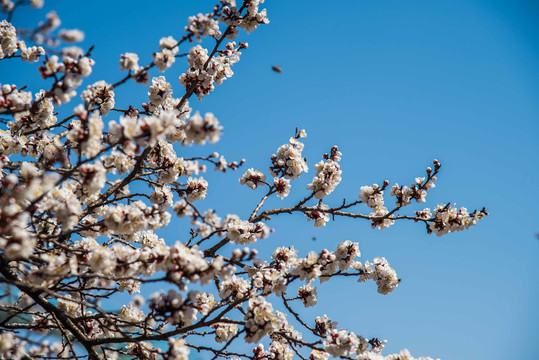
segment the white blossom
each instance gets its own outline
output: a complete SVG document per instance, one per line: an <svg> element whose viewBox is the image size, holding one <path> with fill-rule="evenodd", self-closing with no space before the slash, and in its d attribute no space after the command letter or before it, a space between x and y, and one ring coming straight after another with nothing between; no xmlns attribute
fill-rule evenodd
<svg viewBox="0 0 539 360"><path fill-rule="evenodd" d="M266 179L266 177L261 171L255 170L253 168L249 168L239 180L240 184L242 185L246 185L253 190L257 188L258 186L259 185L264 183Z"/></svg>
<svg viewBox="0 0 539 360"><path fill-rule="evenodd" d="M139 70L140 67L138 63L139 59L138 55L135 53L125 53L120 56L120 60L119 62L120 66L120 70L124 70L133 71L135 72Z"/></svg>

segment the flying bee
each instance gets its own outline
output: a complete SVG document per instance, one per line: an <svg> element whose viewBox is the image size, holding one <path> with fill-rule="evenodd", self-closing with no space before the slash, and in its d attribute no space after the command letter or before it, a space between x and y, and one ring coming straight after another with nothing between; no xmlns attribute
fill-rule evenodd
<svg viewBox="0 0 539 360"><path fill-rule="evenodd" d="M279 66L272 66L272 70L278 73L281 73L282 72L282 68Z"/></svg>

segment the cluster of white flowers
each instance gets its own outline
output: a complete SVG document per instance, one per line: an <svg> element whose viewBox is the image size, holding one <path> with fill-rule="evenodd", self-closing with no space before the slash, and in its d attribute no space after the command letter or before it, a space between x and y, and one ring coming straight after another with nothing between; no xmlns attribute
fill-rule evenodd
<svg viewBox="0 0 539 360"><path fill-rule="evenodd" d="M174 112L164 112L156 116L140 116L139 119L127 116L120 117L119 122L113 121L109 121L109 142L114 144L121 143L124 150L130 153L134 152L136 148L134 144L144 147L149 146L153 146L163 139L168 135L177 132L177 127L181 124L181 120L177 118Z"/></svg>
<svg viewBox="0 0 539 360"><path fill-rule="evenodd" d="M386 295L392 292L398 286L401 281L398 277L396 271L392 268L384 257L375 257L372 264L367 260L363 265L357 261L351 265L354 269L358 270L361 275L358 281L360 282L364 282L368 280L374 280L378 287L378 293Z"/></svg>
<svg viewBox="0 0 539 360"><path fill-rule="evenodd" d="M119 315L122 320L127 323L125 327L128 329L133 329L136 328L129 325L131 324L137 324L143 321L145 317L143 311L138 307L133 304L129 304L127 305L122 305Z"/></svg>
<svg viewBox="0 0 539 360"><path fill-rule="evenodd" d="M293 180L299 177L302 172L308 172L308 167L305 160L302 156L302 152L305 145L297 140L301 137L306 137L306 133L303 129L297 137L290 138L289 143L280 146L277 152L277 155L274 154L271 156L272 166L268 169L273 177L285 177Z"/></svg>
<svg viewBox="0 0 539 360"><path fill-rule="evenodd" d="M175 56L179 50L178 46L178 42L171 36L165 38L161 38L159 44L160 51L152 54L155 64L159 70L159 71L163 72L172 66L175 61Z"/></svg>
<svg viewBox="0 0 539 360"><path fill-rule="evenodd" d="M222 34L219 29L219 22L213 18L213 14L202 14L200 13L195 16L190 16L188 19L188 25L183 29L187 32L193 35L198 42L202 41L201 37L210 36L218 39Z"/></svg>
<svg viewBox="0 0 539 360"><path fill-rule="evenodd" d="M187 57L188 63L190 67L186 72L180 76L179 81L187 89L193 88L193 92L201 99L214 90L214 84L220 85L225 79L230 78L233 74L231 66L238 62L241 54L240 50L249 46L245 43L241 43L236 47L236 42L231 42L226 45L226 50L221 51L215 56L210 58L208 54L208 50L199 45L191 48Z"/></svg>
<svg viewBox="0 0 539 360"><path fill-rule="evenodd" d="M359 339L353 332L349 332L343 329L340 330L336 329L331 329L328 333L326 339L323 343L327 352L333 356L337 357L344 356L349 356L355 354L359 345Z"/></svg>
<svg viewBox="0 0 539 360"><path fill-rule="evenodd" d="M159 112L162 110L170 110L174 107L172 95L173 91L170 84L166 80L164 76L157 77L153 77L148 92L149 101L148 105L148 109L152 112Z"/></svg>
<svg viewBox="0 0 539 360"><path fill-rule="evenodd" d="M187 195L187 200L191 202L194 201L205 198L207 192L208 184L202 177L198 178L193 178L189 177L187 185L185 191Z"/></svg>
<svg viewBox="0 0 539 360"><path fill-rule="evenodd" d="M364 203L371 208L375 210L379 208L383 207L384 203L383 194L385 187L380 188L380 186L376 184L371 185L373 186L363 186L360 188L361 192L359 193L359 197L362 201Z"/></svg>
<svg viewBox="0 0 539 360"><path fill-rule="evenodd" d="M337 146L333 146L330 155L324 154L325 161L321 161L315 165L316 173L311 183L307 185L307 190L312 190L316 199L322 199L331 193L341 181L341 176L342 172L338 163L342 154L338 150Z"/></svg>
<svg viewBox="0 0 539 360"><path fill-rule="evenodd" d="M227 237L232 241L239 245L242 245L250 243L255 243L258 239L263 238L267 238L271 230L265 223L259 222L255 224L248 221L244 221L237 219L237 220L226 223Z"/></svg>
<svg viewBox="0 0 539 360"><path fill-rule="evenodd" d="M192 324L196 319L198 311L192 304L191 297L183 298L181 294L172 289L171 288L166 295L162 293L154 293L150 298L149 308L156 313L157 316L163 317L165 321L173 325L188 326Z"/></svg>
<svg viewBox="0 0 539 360"><path fill-rule="evenodd" d="M223 127L219 125L219 122L213 113L206 113L203 119L198 111L189 118L185 128L185 132L186 140L184 141L184 145L192 144L203 145L207 142L211 143L215 143L219 141Z"/></svg>
<svg viewBox="0 0 539 360"><path fill-rule="evenodd" d="M270 359L281 360L290 360L294 357L294 352L291 347L284 342L278 341L273 341L270 343L269 350L269 357Z"/></svg>
<svg viewBox="0 0 539 360"><path fill-rule="evenodd" d="M155 188L155 190L150 196L150 200L153 204L157 205L159 211L164 211L173 205L173 195L171 191L170 187L166 186Z"/></svg>
<svg viewBox="0 0 539 360"><path fill-rule="evenodd" d="M25 350L26 342L22 341L11 332L6 332L1 334L0 335L0 358L5 359L21 360L27 357L27 355Z"/></svg>
<svg viewBox="0 0 539 360"><path fill-rule="evenodd" d="M76 145L80 145L80 153L90 158L97 156L102 151L102 142L104 125L101 117L99 111L94 111L89 114L79 105L76 110L75 110L80 120L75 119L69 124L68 128L69 130L66 137L74 151L77 155L79 152L79 147ZM116 169L111 167L112 159L117 157L112 155L104 156L103 159L109 159L105 161L106 167L111 169L112 172ZM122 154L114 162L120 161ZM118 169L122 169L121 165Z"/></svg>
<svg viewBox="0 0 539 360"><path fill-rule="evenodd" d="M14 56L19 49L21 50L21 57L23 61L27 61L30 63L36 62L40 56L45 54L44 48L35 46L28 47L24 41L18 41L15 27L10 23L5 20L0 22L0 58L9 57Z"/></svg>
<svg viewBox="0 0 539 360"><path fill-rule="evenodd" d="M272 254L271 258L277 262L276 268L281 270L288 271L296 264L297 260L297 252L292 245L290 248L286 247L280 247L276 248Z"/></svg>
<svg viewBox="0 0 539 360"><path fill-rule="evenodd" d="M16 85L3 84L1 88L0 101L0 111L3 112L9 111L14 112L19 112L24 111L29 109L31 104L32 98L32 93L30 92L18 90Z"/></svg>
<svg viewBox="0 0 539 360"><path fill-rule="evenodd" d="M277 260L283 257L287 258L287 265L281 266L291 268L290 274L297 276L309 283L318 278L323 282L329 280L330 277L338 271L345 271L351 268L358 270L358 265L361 269L361 264L355 261L356 257L360 255L358 244L347 240L339 244L335 252L324 249L318 253L313 251L309 252L305 258L296 258L294 249L278 248L279 252L273 254L272 258Z"/></svg>
<svg viewBox="0 0 539 360"><path fill-rule="evenodd" d="M440 236L451 232L460 231L467 229L471 226L476 225L478 220L482 219L489 213L483 208L482 210L469 213L465 207L458 208L449 204L438 204L432 213L428 207L416 214L418 217L429 220L429 233L433 232L438 236Z"/></svg>
<svg viewBox="0 0 539 360"><path fill-rule="evenodd" d="M275 193L282 199L283 199L289 195L291 187L290 180L285 178L280 177L282 178L274 178L274 183L273 185L275 189Z"/></svg>
<svg viewBox="0 0 539 360"><path fill-rule="evenodd" d="M389 211L387 209L384 205L383 193L385 189L388 185L388 181L384 181L384 183L382 187L374 183L372 186L362 186L360 189L359 198L368 206L374 210L368 215L373 218L371 225L372 229L377 227L382 230L389 227L396 222L388 216Z"/></svg>
<svg viewBox="0 0 539 360"><path fill-rule="evenodd" d="M441 165L437 159L433 160L434 168L434 175L432 168L428 167L427 172L428 177L425 182L425 177L419 177L415 178L415 182L409 187L396 184L391 188L391 196L395 196L397 198L396 205L399 208L411 204L411 200L415 199L418 203L426 201L427 191L435 187L434 183L437 179L435 175L439 170Z"/></svg>
<svg viewBox="0 0 539 360"><path fill-rule="evenodd" d="M350 268L354 262L357 257L361 256L359 249L359 244L351 241L347 240L340 243L334 253L335 255L335 260L337 267L338 265L339 270L344 271Z"/></svg>
<svg viewBox="0 0 539 360"><path fill-rule="evenodd" d="M50 97L46 97L45 91L41 90L40 92L35 94L35 100L34 104L37 104L37 106L34 105L35 109L28 113L31 117L32 121L35 125L41 129L45 129L55 124L57 120L57 118L54 113L55 113L53 102ZM30 124L29 130L33 128Z"/></svg>
<svg viewBox="0 0 539 360"><path fill-rule="evenodd" d="M78 216L82 214L82 207L80 201L75 194L77 187L76 183L72 182L64 182L61 187L56 187L49 191L42 201L38 205L39 210L53 214L59 224L61 224L65 232L75 227L78 220Z"/></svg>
<svg viewBox="0 0 539 360"><path fill-rule="evenodd" d="M165 356L165 360L188 360L189 356L190 350L186 343L184 339L169 338L168 343L169 341L169 349Z"/></svg>
<svg viewBox="0 0 539 360"><path fill-rule="evenodd" d="M221 343L229 341L232 337L236 335L238 331L238 329L237 325L233 323L219 322L220 323L213 324L211 327L215 329L215 340L216 342Z"/></svg>
<svg viewBox="0 0 539 360"><path fill-rule="evenodd" d="M314 226L320 228L324 226L329 220L329 213L325 211L314 210L312 211L306 211L305 214L307 217L309 221L314 219ZM323 204L318 206L318 209L322 210L326 210L330 209L328 205Z"/></svg>
<svg viewBox="0 0 539 360"><path fill-rule="evenodd" d="M247 310L244 318L246 322L245 325L245 341L249 343L259 342L262 338L264 336L280 329L282 324L282 318L281 320L282 313L277 314L277 311L274 315L272 304L266 301L264 297L259 296L249 299Z"/></svg>
<svg viewBox="0 0 539 360"><path fill-rule="evenodd" d="M309 284L305 284L307 285L301 286L298 290L298 296L302 301L305 307L310 307L316 305L318 299L316 287L313 286Z"/></svg>
<svg viewBox="0 0 539 360"><path fill-rule="evenodd" d="M249 168L243 175L239 180L240 184L242 185L246 185L250 188L254 190L259 186L257 185L263 184L265 183L266 177L261 171L255 170L253 168Z"/></svg>
<svg viewBox="0 0 539 360"><path fill-rule="evenodd" d="M127 205L119 204L116 206L109 206L104 216L104 223L111 234L131 234L142 230L149 229L154 230L165 226L169 223L171 215L167 212L158 211L158 206L149 207L143 202L139 200Z"/></svg>
<svg viewBox="0 0 539 360"><path fill-rule="evenodd" d="M180 217L184 217L191 216L193 213L192 209L187 203L185 200L182 199L178 201L173 205L173 210L179 218Z"/></svg>
<svg viewBox="0 0 539 360"><path fill-rule="evenodd" d="M13 55L17 50L17 36L15 27L10 23L4 20L0 24L0 58L8 57Z"/></svg>
<svg viewBox="0 0 539 360"><path fill-rule="evenodd" d="M203 251L199 251L197 247L189 247L182 243L178 242L170 247L170 251L166 260L167 272L167 278L178 285L182 290L186 290L185 281L193 283L198 282L203 285L207 284L213 280L216 275L221 274L224 264L221 257L216 257L210 262L204 259ZM223 269L226 275L227 269Z"/></svg>
<svg viewBox="0 0 539 360"><path fill-rule="evenodd" d="M226 299L231 296L234 299L242 299L249 295L250 288L250 281L241 278L234 275L229 279L222 281L219 287L219 295L222 299Z"/></svg>
<svg viewBox="0 0 539 360"><path fill-rule="evenodd" d="M338 323L328 318L326 314L322 316L317 316L315 319L315 324L314 331L318 334L322 336L326 336L332 329L337 329Z"/></svg>
<svg viewBox="0 0 539 360"><path fill-rule="evenodd" d="M155 353L160 352L160 349L155 349L151 343L144 341L134 342L129 343L125 346L127 351L127 354L136 357L144 359L151 359L155 357ZM118 352L110 352L111 354L115 354L113 360L119 360Z"/></svg>
<svg viewBox="0 0 539 360"><path fill-rule="evenodd" d="M84 32L78 29L61 29L58 34L62 40L69 43L80 42L84 40Z"/></svg>
<svg viewBox="0 0 539 360"><path fill-rule="evenodd" d="M115 102L114 98L115 94L111 86L104 81L99 81L91 85L90 84L86 90L82 92L81 96L87 107L90 108L97 107L102 115L107 115L110 110L114 108Z"/></svg>
<svg viewBox="0 0 539 360"><path fill-rule="evenodd" d="M117 173L121 175L132 170L136 162L133 159L133 155L128 155L124 153L119 151L113 150L109 155L105 155L101 158L106 168L113 173ZM88 156L93 156L89 154Z"/></svg>
<svg viewBox="0 0 539 360"><path fill-rule="evenodd" d="M315 350L312 350L309 356L309 360L328 360L330 356L330 354L324 351L313 349Z"/></svg>
<svg viewBox="0 0 539 360"><path fill-rule="evenodd" d="M42 77L47 78L55 76L57 77L59 73L64 73L63 80L55 82L54 90L53 92L55 101L57 104L69 102L76 94L75 89L81 85L83 77L88 77L92 71L92 67L96 62L92 59L85 56L74 58L65 54L60 63L58 55L54 55L49 57L44 66L39 68Z"/></svg>
<svg viewBox="0 0 539 360"><path fill-rule="evenodd" d="M40 56L45 55L45 50L40 46L32 46L28 47L24 41L19 41L17 44L19 48L21 51L21 58L23 61L27 61L31 64L36 62L38 61Z"/></svg>
<svg viewBox="0 0 539 360"><path fill-rule="evenodd" d="M247 266L243 268L247 273L249 277L251 277L253 286L261 290L262 295L266 295L273 293L278 296L280 296L286 291L287 287L286 271L268 266L267 262L254 258L252 267Z"/></svg>
<svg viewBox="0 0 539 360"><path fill-rule="evenodd" d="M160 182L167 184L175 182L179 176L186 176L197 175L202 172L206 172L206 166L201 164L197 161L189 160L184 160L182 157L178 158L172 144L165 141L159 141L156 147L151 152L148 157L147 162L148 166L156 171Z"/></svg>
<svg viewBox="0 0 539 360"><path fill-rule="evenodd" d="M259 7L260 3L264 3L264 0L249 0L247 3L247 13L241 18L237 12L237 9L234 2L231 7L225 6L223 9L223 13L219 20L232 27L231 34L233 39L237 33L236 27L242 28L248 33L254 31L261 24L268 24L269 20L267 17L266 9L259 11Z"/></svg>
<svg viewBox="0 0 539 360"><path fill-rule="evenodd" d="M433 358L429 357L424 357L414 358L407 349L404 349L397 354L388 355L388 356L383 359L385 360L434 360ZM439 360L441 359L437 359L435 360Z"/></svg>
<svg viewBox="0 0 539 360"><path fill-rule="evenodd" d="M200 313L204 316L208 315L209 312L213 309L216 304L213 294L198 291L194 291L193 302L194 305Z"/></svg>
<svg viewBox="0 0 539 360"><path fill-rule="evenodd" d="M126 70L136 72L138 71L140 67L138 63L139 59L138 55L135 53L125 53L120 56L120 60L119 62L120 66L120 70Z"/></svg>

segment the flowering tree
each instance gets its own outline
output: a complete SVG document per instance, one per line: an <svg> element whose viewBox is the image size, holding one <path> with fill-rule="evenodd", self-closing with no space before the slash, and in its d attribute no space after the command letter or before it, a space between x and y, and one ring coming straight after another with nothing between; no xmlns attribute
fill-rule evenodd
<svg viewBox="0 0 539 360"><path fill-rule="evenodd" d="M217 142L223 129L214 114L193 112L188 101L194 93L201 100L233 74L232 67L248 44L234 41L242 30L249 33L270 22L258 1L221 0L210 13L189 17L182 38L163 37L149 64L142 66L136 53L120 54L120 69L125 74L112 84L102 80L81 88L84 79L92 72L91 50L63 44L81 41L84 35L80 30L58 30L61 21L53 11L34 29L16 29L10 21L19 6L42 7L43 1L1 1L7 20L0 22L0 60L42 62L38 73L49 82L49 88L33 91L17 84L1 85L0 111L3 127L0 131L0 359L54 358L71 359L186 359L193 348L213 358L286 359L296 356L302 359L325 360L331 356L349 359L414 359L407 351L385 356L381 354L385 341L356 335L323 315L310 319L302 315L300 308L317 305L316 279L322 283L337 277L350 277L360 282L375 281L380 294L390 294L401 282L384 257L360 263L358 244L347 240L330 249L300 255L293 247L278 247L268 259L259 258L256 250L244 247L272 235L266 222L276 215L301 215L318 227L344 216L368 221L373 228L384 229L398 221L411 220L425 226L427 232L439 235L468 228L488 214L485 209L471 212L448 203L406 215L401 212L408 204L425 202L428 191L433 188L441 166L437 160L408 187L388 182L359 188L359 198L344 199L337 208L323 203L341 181L340 152L335 145L314 166L314 177L298 203L286 203L293 181L309 170L302 153L305 130L297 132L268 159L269 171L247 169L238 182L262 194L247 219L202 208L209 184L200 174L210 166L224 173L238 170L245 161L228 161L221 154L181 158L182 147ZM133 81L144 85L149 101L116 109L115 94L122 85ZM179 78L182 97L174 97L171 85L164 76L150 77L150 70L166 71L178 58L187 58L187 69ZM168 225L173 214L192 220L176 244L160 238L153 232ZM157 283L163 290L146 298L136 293ZM280 197L286 205L278 209L264 206L270 197ZM201 41L203 37L214 38L212 49L188 44ZM116 311L118 293L130 298ZM386 208L383 195L388 190L394 201ZM82 104L63 106L75 99L80 90ZM229 242L238 246L232 252L223 251ZM59 117L58 107L70 115ZM150 186L148 194L140 184Z"/></svg>

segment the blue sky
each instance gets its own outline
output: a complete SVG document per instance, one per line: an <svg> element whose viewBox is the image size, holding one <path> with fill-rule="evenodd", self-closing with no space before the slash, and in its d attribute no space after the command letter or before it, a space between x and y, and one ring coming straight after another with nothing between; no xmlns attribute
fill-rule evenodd
<svg viewBox="0 0 539 360"><path fill-rule="evenodd" d="M270 202L272 206L290 205L307 194L303 187L311 180L314 163L335 144L342 152L343 181L327 201L329 205L356 198L361 186L388 180L409 185L436 158L443 162L436 188L430 191L425 207L452 201L471 210L486 206L491 215L472 230L440 237L426 234L422 225L401 222L384 231L372 230L367 222L338 219L319 231L301 216L279 216L269 223L277 231L260 247L263 254L280 245L294 245L304 256L309 249L335 248L341 240L359 241L363 260L385 255L404 282L388 296L377 295L375 285L343 281L319 286L319 305L304 312L309 318L325 313L342 326L365 336L388 339L387 354L408 347L415 356L424 355L446 359L537 359L539 254L538 188L539 122L539 3L532 1L461 0L445 1L265 1L271 23L248 35L242 32L239 38L250 45L233 69L236 74L203 100L190 99L194 110L214 112L225 128L223 139L217 145L182 150L185 154L221 152L231 159L247 158L247 166L266 171L270 155L293 134L296 126L307 129L305 153L312 171L292 187L297 192L287 200ZM95 44L96 65L90 81L119 79L119 53L137 52L146 65L162 36L180 37L188 15L211 11L213 1L198 1L122 2L98 1L86 2L48 1L43 11L20 9L15 15L14 24L31 25L43 18L46 10L55 7L66 28L78 28L86 32L85 46ZM215 208L223 217L227 212L247 216L261 195L238 185L239 172L223 176L209 172L210 191L205 206ZM11 62L5 66L1 83L34 84L35 69ZM118 106L146 101L146 87L134 85L116 90ZM165 74L178 97L183 92L177 78L187 66L181 59ZM160 233L171 242L177 239L179 226ZM284 71L278 75L270 69L279 64ZM414 205L409 211L420 210L424 205Z"/></svg>

